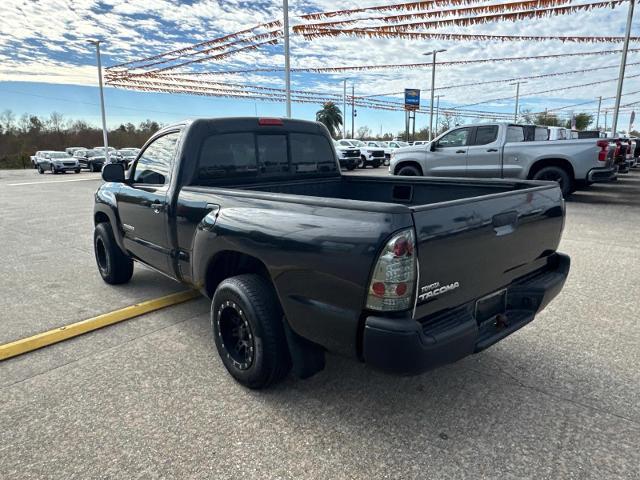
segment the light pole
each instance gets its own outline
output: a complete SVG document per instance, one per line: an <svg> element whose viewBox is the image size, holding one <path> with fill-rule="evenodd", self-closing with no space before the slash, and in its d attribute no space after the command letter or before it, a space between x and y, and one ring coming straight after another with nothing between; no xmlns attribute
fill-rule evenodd
<svg viewBox="0 0 640 480"><path fill-rule="evenodd" d="M290 55L289 32L288 0L283 0L284 24L284 40L285 62L285 79L286 101L286 114L287 118L291 118L291 96L290 73Z"/></svg>
<svg viewBox="0 0 640 480"><path fill-rule="evenodd" d="M108 136L107 131L105 110L103 88L102 71L101 62L100 45L101 41L92 39L87 41L96 47L96 50L98 71L99 89L100 95L101 113L102 121L103 137L105 152L105 162L106 164L110 163L109 151L108 146Z"/></svg>
<svg viewBox="0 0 640 480"><path fill-rule="evenodd" d="M617 89L612 125L612 136L616 136L617 124L624 78L628 48L630 38L630 34L634 9L635 0L629 0L629 6L625 37L623 47L622 56L619 75Z"/></svg>
<svg viewBox="0 0 640 480"><path fill-rule="evenodd" d="M423 53L423 55L432 55L432 72L431 91L430 112L429 135L429 141L431 141L433 137L433 132L432 134L433 126L433 109L435 86L435 75L436 57L437 53L441 53L446 51L446 49L442 49L436 50L435 49L430 52Z"/></svg>
<svg viewBox="0 0 640 480"><path fill-rule="evenodd" d="M444 95L437 95L436 98L437 98L436 107L436 118L435 123L436 135L438 130L439 111L439 106L440 98Z"/></svg>
<svg viewBox="0 0 640 480"><path fill-rule="evenodd" d="M354 92L355 84L352 83L352 96L351 94L352 104L351 108L352 112L352 134L351 138L355 138L355 110L355 96L354 98L355 93Z"/></svg>
<svg viewBox="0 0 640 480"><path fill-rule="evenodd" d="M518 116L519 100L519 95L520 85L522 83L528 83L526 82L514 82L516 83L511 83L508 85L516 85L516 96L514 116L514 123L517 123Z"/></svg>
<svg viewBox="0 0 640 480"><path fill-rule="evenodd" d="M599 130L599 121L601 105L602 100L602 96L599 96L598 106L596 122L596 130Z"/></svg>
<svg viewBox="0 0 640 480"><path fill-rule="evenodd" d="M343 118L343 139L346 138L346 88L346 84L347 80L349 80L352 78L347 78L343 79L343 110L342 114Z"/></svg>

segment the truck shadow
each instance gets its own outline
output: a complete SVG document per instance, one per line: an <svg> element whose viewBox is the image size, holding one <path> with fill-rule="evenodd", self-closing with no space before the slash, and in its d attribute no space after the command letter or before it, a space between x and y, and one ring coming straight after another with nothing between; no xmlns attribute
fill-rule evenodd
<svg viewBox="0 0 640 480"><path fill-rule="evenodd" d="M590 186L582 190L576 191L567 201L573 203L625 205L634 206L640 204L640 171L633 171L625 175L620 175L618 180L610 183L596 184Z"/></svg>

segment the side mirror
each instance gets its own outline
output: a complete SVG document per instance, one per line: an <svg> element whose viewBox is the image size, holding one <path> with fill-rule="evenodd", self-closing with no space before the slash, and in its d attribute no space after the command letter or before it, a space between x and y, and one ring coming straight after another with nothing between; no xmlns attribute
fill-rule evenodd
<svg viewBox="0 0 640 480"><path fill-rule="evenodd" d="M102 173L102 179L106 182L124 183L125 181L124 168L122 164L117 163L113 164L108 164L103 166Z"/></svg>
<svg viewBox="0 0 640 480"><path fill-rule="evenodd" d="M434 141L435 142L431 142L429 149L429 150L433 152L434 151L436 150L436 142Z"/></svg>

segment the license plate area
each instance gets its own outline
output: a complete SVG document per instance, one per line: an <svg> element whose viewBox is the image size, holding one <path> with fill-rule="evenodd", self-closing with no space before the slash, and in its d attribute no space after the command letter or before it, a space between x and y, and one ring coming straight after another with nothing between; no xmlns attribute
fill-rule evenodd
<svg viewBox="0 0 640 480"><path fill-rule="evenodd" d="M504 289L486 296L478 300L477 301L475 307L475 316L476 320L479 325L491 320L498 314L504 314L506 311L507 291Z"/></svg>

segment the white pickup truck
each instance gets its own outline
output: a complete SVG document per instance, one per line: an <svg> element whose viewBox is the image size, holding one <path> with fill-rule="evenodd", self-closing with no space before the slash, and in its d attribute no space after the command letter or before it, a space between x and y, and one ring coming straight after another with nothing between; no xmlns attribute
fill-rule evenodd
<svg viewBox="0 0 640 480"><path fill-rule="evenodd" d="M496 178L513 178L558 181L565 197L574 191L582 184L610 181L616 178L616 169L608 141L596 139L565 140L560 142L548 141L526 141L526 126L507 123L481 123L456 127L446 132L427 144L397 149L392 155L389 170L392 175L417 175L449 177Z"/></svg>

